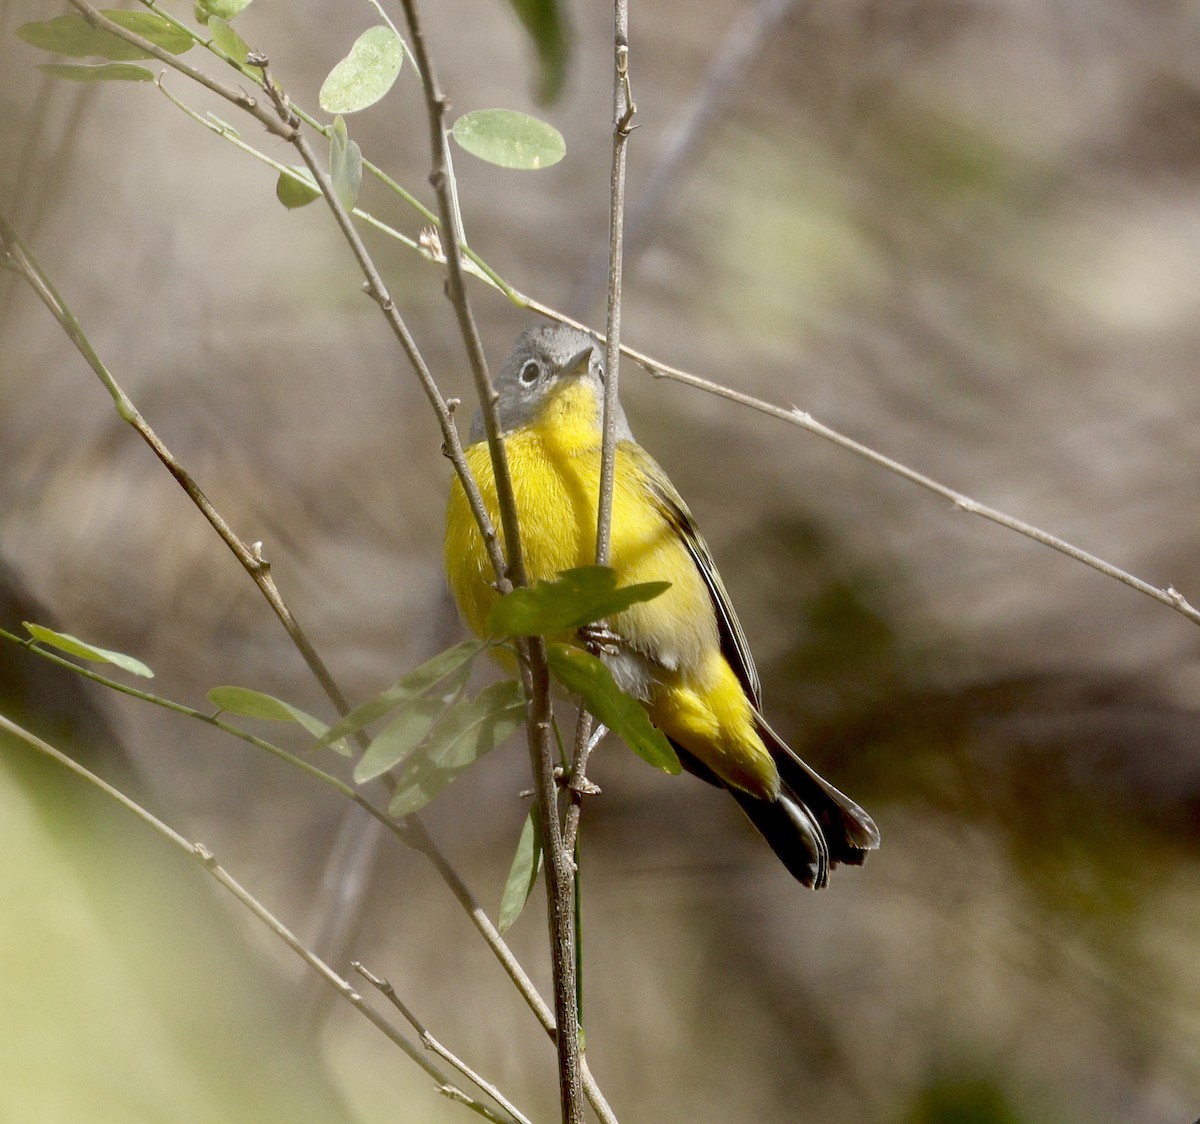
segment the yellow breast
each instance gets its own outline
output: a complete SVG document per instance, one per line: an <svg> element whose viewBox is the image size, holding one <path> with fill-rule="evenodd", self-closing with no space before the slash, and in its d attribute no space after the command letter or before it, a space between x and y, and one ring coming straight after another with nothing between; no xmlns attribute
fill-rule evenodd
<svg viewBox="0 0 1200 1124"><path fill-rule="evenodd" d="M685 746L727 782L769 799L778 794L779 775L755 728L750 703L721 651L712 597L689 552L647 487L647 473L662 473L639 447L620 441L616 454L610 562L621 585L660 580L672 583L663 595L620 613L609 623L643 667L644 683L629 687L643 698L653 720L677 743ZM582 382L570 382L553 393L536 421L508 434L504 439L517 506L523 556L529 581L551 580L564 570L594 564L600 469L600 430L593 390ZM445 558L449 585L468 626L479 636L486 636L488 615L497 598L492 568L460 482L454 478L448 507ZM503 538L488 445L481 441L466 448L466 457L494 525Z"/></svg>
<svg viewBox="0 0 1200 1124"><path fill-rule="evenodd" d="M529 580L549 580L565 569L594 564L600 469L600 435L596 404L588 385L570 382L549 400L537 421L505 436L505 443L518 511L523 555ZM612 624L630 643L670 667L698 662L703 651L718 649L716 625L707 589L679 538L653 502L638 459L627 442L617 446L610 561L621 585L666 580L672 587L659 598L626 611ZM481 636L485 631L487 615L496 598L492 571L458 479L453 480L447 518L446 565L452 591L470 628ZM491 516L499 531L498 502L486 441L467 447L466 456Z"/></svg>

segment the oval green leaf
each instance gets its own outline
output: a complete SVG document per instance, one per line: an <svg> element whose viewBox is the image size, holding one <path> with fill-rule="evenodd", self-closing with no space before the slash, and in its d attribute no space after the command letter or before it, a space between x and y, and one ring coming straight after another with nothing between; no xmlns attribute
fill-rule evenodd
<svg viewBox="0 0 1200 1124"><path fill-rule="evenodd" d="M635 604L653 599L670 587L670 582L654 582L618 587L615 571L608 567L588 566L561 572L553 582L539 581L535 586L518 588L501 598L493 607L489 615L489 629L492 636L499 638L554 634L573 631L585 625L614 615Z"/></svg>
<svg viewBox="0 0 1200 1124"><path fill-rule="evenodd" d="M96 65L56 64L39 64L38 70L58 78L79 82L110 81L154 81L154 73L148 69L132 63L110 62Z"/></svg>
<svg viewBox="0 0 1200 1124"><path fill-rule="evenodd" d="M320 198L321 193L307 167L300 165L291 167L292 174L280 173L276 186L276 197L287 209L298 209Z"/></svg>
<svg viewBox="0 0 1200 1124"><path fill-rule="evenodd" d="M206 23L213 42L223 54L239 67L245 66L250 49L248 45L226 20L217 15L212 15Z"/></svg>
<svg viewBox="0 0 1200 1124"><path fill-rule="evenodd" d="M114 61L124 61L154 57L148 52L105 31L91 27L81 15L69 14L46 21L23 24L16 29L17 36L27 43L51 52L77 58L97 56ZM105 10L101 14L120 26L139 35L172 54L183 54L196 42L188 32L152 12L117 10Z"/></svg>
<svg viewBox="0 0 1200 1124"><path fill-rule="evenodd" d="M319 92L319 104L326 112L338 114L357 112L379 101L393 85L401 68L404 53L402 41L390 27L379 25L369 29L356 40L347 56L337 63L326 78Z"/></svg>
<svg viewBox="0 0 1200 1124"><path fill-rule="evenodd" d="M524 170L540 169L558 163L565 154L565 143L560 132L550 124L516 111L500 109L472 111L458 118L452 128L452 135L464 150L484 160L502 167Z"/></svg>
<svg viewBox="0 0 1200 1124"><path fill-rule="evenodd" d="M631 749L650 764L666 773L677 774L681 772L681 766L673 749L664 734L653 725L641 704L618 687L609 670L600 660L580 648L563 644L553 644L548 647L547 656L550 672L568 691L581 697L586 708L605 726L624 740Z"/></svg>
<svg viewBox="0 0 1200 1124"><path fill-rule="evenodd" d="M135 658L122 653L97 647L68 634L29 622L23 621L23 625L37 643L95 662L111 664L131 673L147 678L154 678L154 673L146 664Z"/></svg>

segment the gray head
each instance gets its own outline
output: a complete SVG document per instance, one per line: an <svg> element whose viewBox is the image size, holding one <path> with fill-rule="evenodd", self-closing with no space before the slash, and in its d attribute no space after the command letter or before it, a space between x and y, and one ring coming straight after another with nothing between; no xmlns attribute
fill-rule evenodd
<svg viewBox="0 0 1200 1124"><path fill-rule="evenodd" d="M500 397L497 403L501 432L507 433L528 423L537 416L551 391L567 379L588 380L595 392L598 412L602 407L604 372L604 347L590 334L565 326L555 325L529 329L522 334L494 381ZM481 411L476 411L469 437L471 444L485 437ZM618 405L617 434L619 440L633 440L623 411Z"/></svg>

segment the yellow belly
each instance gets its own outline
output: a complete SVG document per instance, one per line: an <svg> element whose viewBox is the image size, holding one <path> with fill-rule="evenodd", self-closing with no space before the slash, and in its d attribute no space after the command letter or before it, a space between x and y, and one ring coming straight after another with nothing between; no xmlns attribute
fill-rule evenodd
<svg viewBox="0 0 1200 1124"><path fill-rule="evenodd" d="M643 458L635 447L623 442L617 448L610 561L621 585L666 580L671 588L653 601L631 607L609 622L616 633L646 659L652 675L639 691L655 724L731 784L770 799L778 793L777 769L755 729L752 710L736 677L721 652L715 614L707 586L674 528L667 522L644 483ZM522 550L529 581L550 580L563 570L594 564L600 461L597 430L593 425L574 433L557 419L555 424L531 425L504 438L519 516ZM459 480L453 479L447 515L445 558L450 588L467 623L477 635L486 635L487 616L497 597L492 569ZM466 456L493 521L501 535L495 486L486 441L467 447Z"/></svg>

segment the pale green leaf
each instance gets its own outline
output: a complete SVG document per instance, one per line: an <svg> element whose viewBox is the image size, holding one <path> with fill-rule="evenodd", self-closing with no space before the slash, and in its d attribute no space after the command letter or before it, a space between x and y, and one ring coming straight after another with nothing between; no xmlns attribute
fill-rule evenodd
<svg viewBox="0 0 1200 1124"><path fill-rule="evenodd" d="M103 30L92 28L81 15L73 13L45 21L22 24L16 30L17 36L27 43L51 52L76 58L96 56L115 61L123 61L153 57L148 52ZM196 43L191 34L150 11L106 10L100 13L113 22L176 55L186 52Z"/></svg>
<svg viewBox="0 0 1200 1124"><path fill-rule="evenodd" d="M508 738L525 720L525 705L519 683L508 679L482 691L475 699L451 708L418 752L412 755L398 777L397 788L389 803L389 813L396 816L408 815L418 810L475 761Z"/></svg>
<svg viewBox="0 0 1200 1124"><path fill-rule="evenodd" d="M548 167L559 162L565 154L565 143L561 134L552 125L516 111L500 109L472 111L458 118L452 128L452 134L459 145L468 152L489 162L506 168L528 170Z"/></svg>
<svg viewBox="0 0 1200 1124"><path fill-rule="evenodd" d="M342 737L364 728L410 702L465 667L469 675L470 664L486 645L476 641L466 641L440 653L403 676L396 684L354 708L331 728L327 736L332 739Z"/></svg>
<svg viewBox="0 0 1200 1124"><path fill-rule="evenodd" d="M505 932L516 920L537 883L542 861L542 852L536 805L526 817L503 891L497 924L500 932Z"/></svg>
<svg viewBox="0 0 1200 1124"><path fill-rule="evenodd" d="M489 615L489 631L493 636L502 638L554 634L573 631L585 625L616 614L634 604L654 599L670 587L670 582L652 582L617 588L615 571L608 567L588 566L561 572L555 581L540 581L534 586L515 589L497 601Z"/></svg>
<svg viewBox="0 0 1200 1124"><path fill-rule="evenodd" d="M248 45L226 20L214 14L207 20L207 26L215 45L231 60L239 66L245 66L250 49Z"/></svg>
<svg viewBox="0 0 1200 1124"><path fill-rule="evenodd" d="M33 638L39 643L93 662L105 663L113 665L133 674L147 678L153 678L154 673L145 663L125 654L95 646L71 635L26 621L22 624Z"/></svg>
<svg viewBox="0 0 1200 1124"><path fill-rule="evenodd" d="M58 78L79 82L112 81L154 81L155 77L153 71L133 63L109 62L95 65L55 64L39 64L38 70Z"/></svg>
<svg viewBox="0 0 1200 1124"><path fill-rule="evenodd" d="M280 173L276 186L276 197L287 209L296 209L304 206L319 198L321 194L308 168L302 165L290 167L294 175Z"/></svg>
<svg viewBox="0 0 1200 1124"><path fill-rule="evenodd" d="M360 784L376 778L407 759L429 734L435 723L447 709L448 700L442 697L419 697L403 708L398 715L378 733L354 769L354 780Z"/></svg>
<svg viewBox="0 0 1200 1124"><path fill-rule="evenodd" d="M328 731L327 724L291 704L263 692L238 686L227 685L213 688L207 694L209 701L220 711L239 716L271 721L296 722L314 736L320 737ZM337 752L347 754L350 750L343 743L332 746Z"/></svg>
<svg viewBox="0 0 1200 1124"><path fill-rule="evenodd" d="M547 656L550 672L571 693L581 696L587 709L605 726L624 740L634 752L656 768L671 774L677 774L682 770L678 759L665 735L652 724L643 706L636 700L620 690L607 667L597 658L577 647L563 644L553 644L548 647Z"/></svg>
<svg viewBox="0 0 1200 1124"><path fill-rule="evenodd" d="M326 78L319 92L319 105L327 112L337 114L357 112L379 101L392 86L401 68L404 53L402 41L389 26L379 25L369 29L357 39L347 56L338 62Z"/></svg>
<svg viewBox="0 0 1200 1124"><path fill-rule="evenodd" d="M330 178L335 196L347 211L353 210L356 204L362 181L362 159L360 147L349 138L344 119L339 115L334 121L330 134Z"/></svg>

